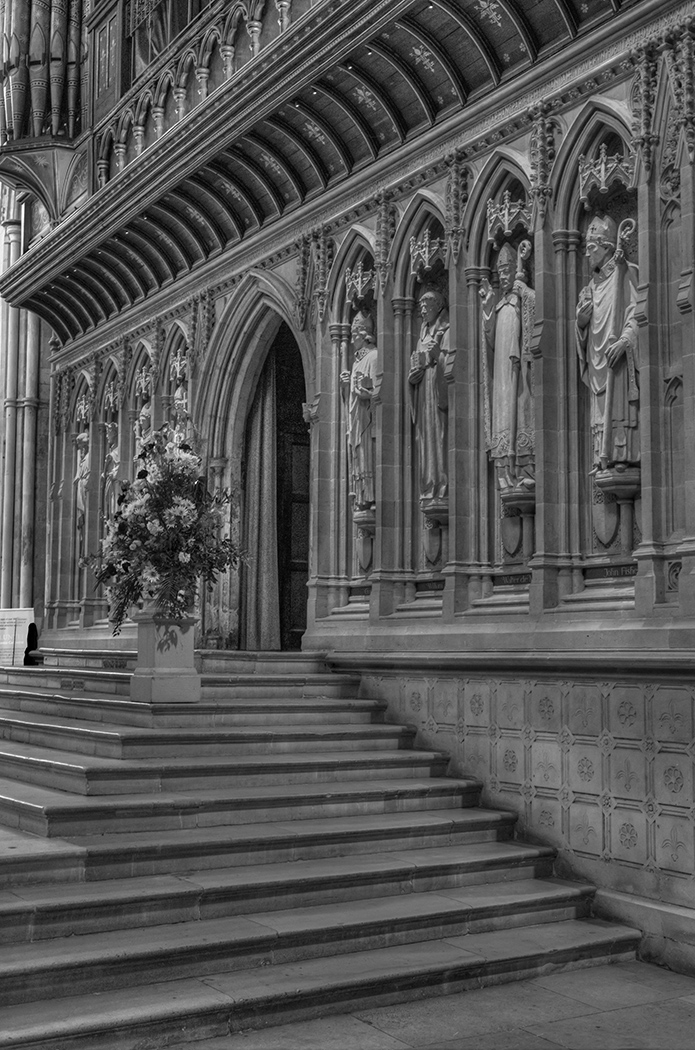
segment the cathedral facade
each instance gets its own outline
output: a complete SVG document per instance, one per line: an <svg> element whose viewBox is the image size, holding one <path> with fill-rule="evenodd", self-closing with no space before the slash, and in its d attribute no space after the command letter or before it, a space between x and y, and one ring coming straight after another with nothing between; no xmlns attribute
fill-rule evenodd
<svg viewBox="0 0 695 1050"><path fill-rule="evenodd" d="M426 745L450 751L456 769L482 778L488 802L519 812L526 835L557 846L569 868L596 881L608 914L630 913L665 959L670 945L653 908L691 906L695 868L693 646L695 642L695 4L668 0L174 0L6 0L0 162L4 238L1 374L4 393L1 608L32 608L43 647L133 647L134 627L112 640L106 594L95 586L89 563L146 436L168 422L183 426L207 463L210 487L231 492L229 530L248 557L200 602L200 648L328 651L335 666L362 672L363 694L387 698L392 719L416 724Z"/></svg>

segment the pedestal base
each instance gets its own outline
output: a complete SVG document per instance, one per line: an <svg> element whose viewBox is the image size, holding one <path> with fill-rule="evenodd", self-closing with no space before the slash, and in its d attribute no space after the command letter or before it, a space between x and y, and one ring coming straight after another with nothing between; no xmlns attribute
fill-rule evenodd
<svg viewBox="0 0 695 1050"><path fill-rule="evenodd" d="M180 620L172 620L153 611L143 610L132 617L137 626L138 636L138 656L130 687L130 699L138 702L157 703L198 702L201 697L201 677L195 668L194 641L195 617L187 617Z"/></svg>

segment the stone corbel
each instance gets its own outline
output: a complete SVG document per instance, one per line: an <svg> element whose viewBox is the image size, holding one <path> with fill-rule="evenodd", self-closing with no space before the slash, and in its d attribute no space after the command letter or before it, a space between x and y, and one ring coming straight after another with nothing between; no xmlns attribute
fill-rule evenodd
<svg viewBox="0 0 695 1050"><path fill-rule="evenodd" d="M683 314L692 312L693 308L693 269L691 268L682 271L678 289L676 301L679 311Z"/></svg>
<svg viewBox="0 0 695 1050"><path fill-rule="evenodd" d="M303 403L302 406L303 417L310 429L319 421L320 392L316 394L311 402Z"/></svg>

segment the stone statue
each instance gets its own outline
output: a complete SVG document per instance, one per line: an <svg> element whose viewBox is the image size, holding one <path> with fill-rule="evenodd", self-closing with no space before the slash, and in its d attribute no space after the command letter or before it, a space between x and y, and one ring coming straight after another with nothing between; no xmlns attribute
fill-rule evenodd
<svg viewBox="0 0 695 1050"><path fill-rule="evenodd" d="M487 355L485 360L486 400L487 415L486 424L488 449L496 468L499 487L503 491L519 487L531 489L535 486L532 362L530 343L534 321L535 293L528 285L523 262L530 256L530 241L523 241L516 252L507 242L500 249L497 262L500 290L498 302L489 281L485 278L481 288L483 329L486 349L492 356L492 369L488 367Z"/></svg>
<svg viewBox="0 0 695 1050"><path fill-rule="evenodd" d="M149 395L145 395L134 425L136 457L140 454L145 444L147 444L152 435L152 405Z"/></svg>
<svg viewBox="0 0 695 1050"><path fill-rule="evenodd" d="M636 466L640 461L638 368L636 359L637 327L635 308L637 285L637 268L626 260L621 246L623 239L635 229L633 220L625 220L617 230L614 219L595 217L588 228L586 250L592 270L591 281L580 292L576 313L576 338L581 377L591 392L591 418L593 474L614 467Z"/></svg>
<svg viewBox="0 0 695 1050"><path fill-rule="evenodd" d="M437 288L427 287L421 296L419 302L422 324L416 349L412 352L408 378L411 388L411 415L415 430L419 455L420 501L445 500L448 494L448 450L447 429L448 393L444 373L444 365L449 346L449 318L443 294Z"/></svg>
<svg viewBox="0 0 695 1050"><path fill-rule="evenodd" d="M120 464L119 437L119 430L117 422L108 422L106 428L107 448L102 476L104 484L103 493L103 515L106 520L115 514L116 506L118 479Z"/></svg>
<svg viewBox="0 0 695 1050"><path fill-rule="evenodd" d="M76 486L76 505L78 526L79 528L84 520L87 504L87 487L91 471L89 435L84 431L78 434L76 439L77 455L77 469L74 479Z"/></svg>
<svg viewBox="0 0 695 1050"><path fill-rule="evenodd" d="M351 338L354 354L353 370L341 372L340 381L348 400L348 436L349 466L354 510L373 509L375 505L375 439L372 409L372 402L377 366L377 350L373 333L374 324L368 312L358 312L352 321Z"/></svg>

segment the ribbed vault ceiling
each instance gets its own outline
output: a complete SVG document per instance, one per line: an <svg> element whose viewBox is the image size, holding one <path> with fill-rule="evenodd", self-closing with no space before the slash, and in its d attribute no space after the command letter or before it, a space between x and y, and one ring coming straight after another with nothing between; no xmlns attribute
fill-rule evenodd
<svg viewBox="0 0 695 1050"><path fill-rule="evenodd" d="M230 126L215 155L191 174L173 181L134 218L129 219L43 284L38 273L31 294L21 303L48 319L62 342L73 339L270 224L447 119L590 29L614 17L621 5L615 0L417 0L306 86L240 133Z"/></svg>

